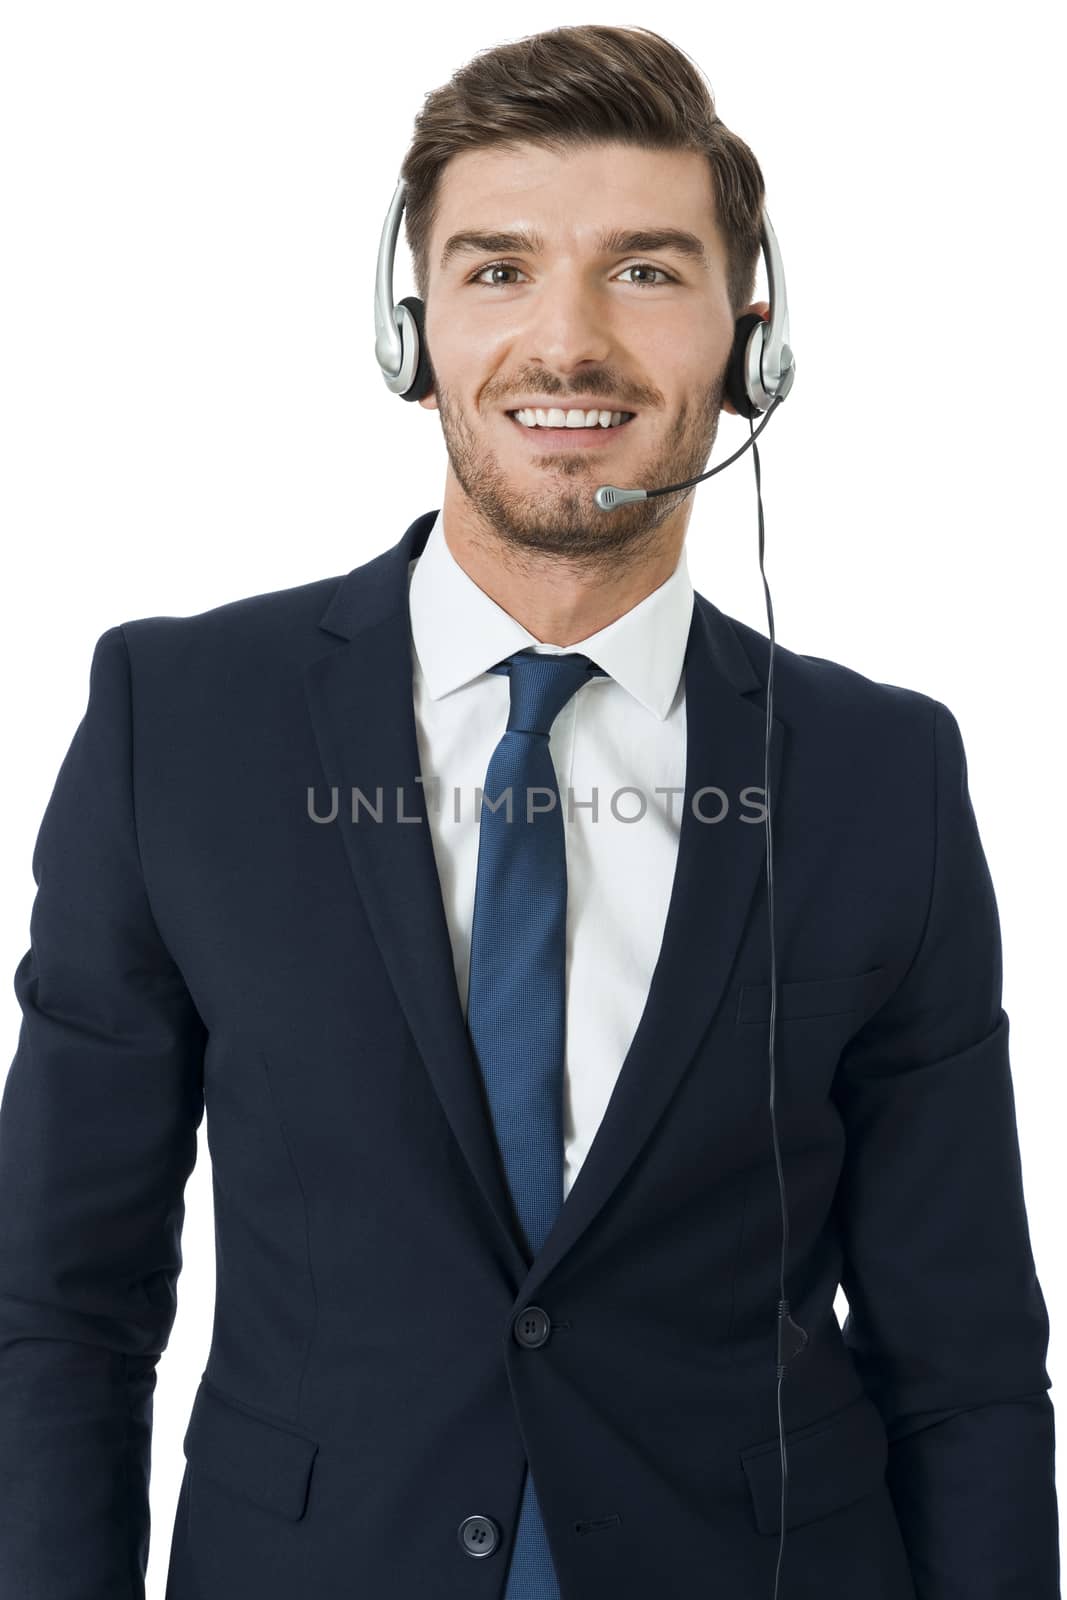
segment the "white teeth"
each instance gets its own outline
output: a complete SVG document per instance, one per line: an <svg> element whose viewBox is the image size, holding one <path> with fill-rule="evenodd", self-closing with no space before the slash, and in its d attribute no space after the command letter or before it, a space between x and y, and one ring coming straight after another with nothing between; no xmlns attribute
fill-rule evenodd
<svg viewBox="0 0 1067 1600"><path fill-rule="evenodd" d="M532 410L526 409L512 413L521 424L528 427L537 426L555 428L607 427L619 425L624 417L632 415L621 411L593 410L586 411L575 409L565 410L558 408Z"/></svg>

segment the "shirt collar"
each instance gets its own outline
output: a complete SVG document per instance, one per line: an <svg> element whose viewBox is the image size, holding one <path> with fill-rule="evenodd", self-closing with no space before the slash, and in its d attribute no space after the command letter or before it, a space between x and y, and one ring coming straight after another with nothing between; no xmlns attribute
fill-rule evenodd
<svg viewBox="0 0 1067 1600"><path fill-rule="evenodd" d="M479 588L453 556L444 537L443 511L438 512L421 555L409 564L409 606L412 640L429 695L436 700L480 675L512 653L531 646L545 653L583 652L660 720L666 719L677 692L690 630L694 599L684 546L673 574L654 591L606 627L566 648L539 642L522 625Z"/></svg>

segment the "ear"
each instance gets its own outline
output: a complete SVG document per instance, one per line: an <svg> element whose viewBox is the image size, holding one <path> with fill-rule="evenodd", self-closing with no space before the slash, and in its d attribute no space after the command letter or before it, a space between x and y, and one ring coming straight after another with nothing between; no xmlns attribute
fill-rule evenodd
<svg viewBox="0 0 1067 1600"><path fill-rule="evenodd" d="M751 303L740 315L744 315L757 312L764 321L769 321L770 303L765 301ZM721 409L733 415L738 415L736 408L728 399L724 399Z"/></svg>
<svg viewBox="0 0 1067 1600"><path fill-rule="evenodd" d="M426 409L433 410L438 409L436 398L434 391L430 391L427 395L421 398L417 403Z"/></svg>

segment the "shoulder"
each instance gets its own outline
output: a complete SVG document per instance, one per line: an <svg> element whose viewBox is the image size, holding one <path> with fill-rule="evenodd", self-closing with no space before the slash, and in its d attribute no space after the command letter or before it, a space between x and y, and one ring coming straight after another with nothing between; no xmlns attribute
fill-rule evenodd
<svg viewBox="0 0 1067 1600"><path fill-rule="evenodd" d="M879 680L844 662L797 650L775 639L772 686L773 716L783 726L790 755L802 779L837 780L854 794L891 800L917 785L924 790L937 782L938 773L963 767L965 760L959 727L952 710L931 692L899 683ZM764 633L700 600L712 628L727 628L748 666L748 676L737 675L752 703L765 707L771 642Z"/></svg>
<svg viewBox="0 0 1067 1600"><path fill-rule="evenodd" d="M97 646L122 639L135 683L164 678L174 683L224 679L229 683L267 673L292 670L321 650L324 637L318 625L345 575L337 575L291 587L246 596L188 615L154 615L127 619L106 630Z"/></svg>
<svg viewBox="0 0 1067 1600"><path fill-rule="evenodd" d="M772 691L775 713L792 722L831 725L857 734L866 730L885 736L898 732L914 735L918 728L933 730L936 717L953 718L947 707L932 694L918 688L876 679L844 662L793 649L775 639ZM764 700L770 665L770 638L740 620L718 612L736 636L757 677L759 699Z"/></svg>

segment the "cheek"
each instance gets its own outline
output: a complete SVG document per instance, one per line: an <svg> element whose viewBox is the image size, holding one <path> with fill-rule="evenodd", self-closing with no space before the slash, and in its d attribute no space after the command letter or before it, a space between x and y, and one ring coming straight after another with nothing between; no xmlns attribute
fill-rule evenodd
<svg viewBox="0 0 1067 1600"><path fill-rule="evenodd" d="M666 409L677 412L685 399L692 410L693 396L707 396L724 374L732 347L733 324L717 315L710 327L680 310L677 314L637 331L620 343L619 359L625 371L627 361L632 362L634 372L661 386L665 401L672 396L675 402Z"/></svg>
<svg viewBox="0 0 1067 1600"><path fill-rule="evenodd" d="M434 368L442 373L467 374L491 369L494 362L521 337L517 319L512 319L500 308L493 317L469 315L462 300L450 300L446 303L439 303L433 315L428 312L425 320L426 338Z"/></svg>

